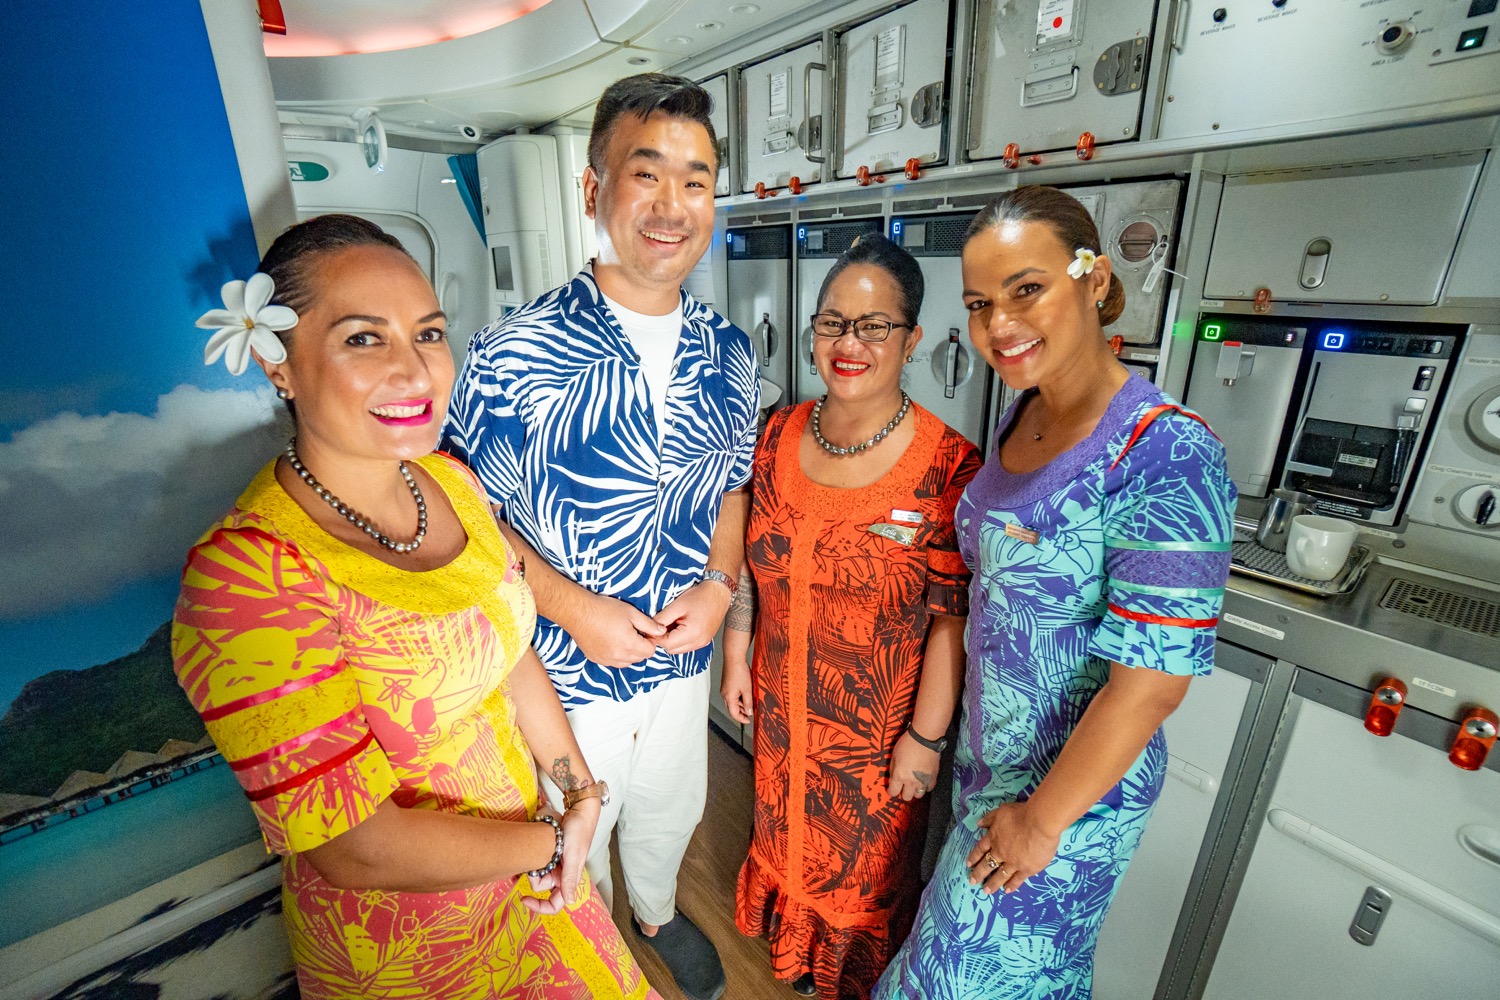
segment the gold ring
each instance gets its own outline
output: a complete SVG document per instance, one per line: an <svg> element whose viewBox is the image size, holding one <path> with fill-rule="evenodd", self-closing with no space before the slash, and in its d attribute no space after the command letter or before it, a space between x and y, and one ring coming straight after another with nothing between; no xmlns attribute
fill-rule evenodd
<svg viewBox="0 0 1500 1000"><path fill-rule="evenodd" d="M1003 865L1004 863L994 858L994 856L987 850L984 857L992 871L998 869Z"/></svg>

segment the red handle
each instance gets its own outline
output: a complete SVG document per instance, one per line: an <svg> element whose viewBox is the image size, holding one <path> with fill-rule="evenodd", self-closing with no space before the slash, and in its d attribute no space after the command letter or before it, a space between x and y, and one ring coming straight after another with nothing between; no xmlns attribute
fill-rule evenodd
<svg viewBox="0 0 1500 1000"><path fill-rule="evenodd" d="M921 174L921 164L919 158L913 157L906 160L904 171L905 177L910 180L916 180L920 178Z"/></svg>
<svg viewBox="0 0 1500 1000"><path fill-rule="evenodd" d="M1389 736L1393 730L1397 719L1405 703L1408 690L1406 685L1399 679L1392 677L1386 677L1377 686L1372 696L1364 718L1365 728L1374 735L1382 737Z"/></svg>
<svg viewBox="0 0 1500 1000"><path fill-rule="evenodd" d="M1450 751L1449 758L1454 765L1464 770L1475 771L1481 768L1495 743L1500 726L1500 717L1494 712L1480 706L1470 710L1461 721L1458 734Z"/></svg>
<svg viewBox="0 0 1500 1000"><path fill-rule="evenodd" d="M794 175L790 177L788 184L788 189L792 194L797 195L802 192L802 183L799 176Z"/></svg>
<svg viewBox="0 0 1500 1000"><path fill-rule="evenodd" d="M763 199L767 197L767 190L764 182L756 182L754 189L754 193L758 199Z"/></svg>
<svg viewBox="0 0 1500 1000"><path fill-rule="evenodd" d="M869 186L871 179L871 174L869 168L865 165L860 165L856 170L855 177L856 183L860 186Z"/></svg>
<svg viewBox="0 0 1500 1000"><path fill-rule="evenodd" d="M1095 136L1090 132L1086 131L1081 133L1078 139L1075 152L1078 159L1085 161L1091 160L1094 156L1095 144Z"/></svg>
<svg viewBox="0 0 1500 1000"><path fill-rule="evenodd" d="M1004 148L1001 159L1005 167L1013 170L1019 166L1019 160L1020 152L1018 144L1014 143L1009 143Z"/></svg>

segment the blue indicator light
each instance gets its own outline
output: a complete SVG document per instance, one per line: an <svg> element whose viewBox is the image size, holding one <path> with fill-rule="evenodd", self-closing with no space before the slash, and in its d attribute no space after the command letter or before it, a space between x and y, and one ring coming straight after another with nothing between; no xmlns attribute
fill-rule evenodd
<svg viewBox="0 0 1500 1000"><path fill-rule="evenodd" d="M806 226L799 226L798 228L797 235L799 240L805 239L807 234Z"/></svg>
<svg viewBox="0 0 1500 1000"><path fill-rule="evenodd" d="M899 235L902 230L902 222L898 220L892 222L892 231L893 235Z"/></svg>
<svg viewBox="0 0 1500 1000"><path fill-rule="evenodd" d="M726 232L726 243L732 245L734 241L734 233L730 232Z"/></svg>
<svg viewBox="0 0 1500 1000"><path fill-rule="evenodd" d="M1326 332L1322 338L1321 345L1324 350L1337 350L1341 349L1345 346L1346 336L1343 332Z"/></svg>

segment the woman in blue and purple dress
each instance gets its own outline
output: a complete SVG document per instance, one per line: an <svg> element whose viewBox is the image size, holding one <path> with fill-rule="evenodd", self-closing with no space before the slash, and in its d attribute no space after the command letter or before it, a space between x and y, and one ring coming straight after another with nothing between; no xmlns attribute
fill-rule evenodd
<svg viewBox="0 0 1500 1000"><path fill-rule="evenodd" d="M1093 953L1099 928L1162 786L1167 757L1161 724L1184 697L1190 679L1212 670L1214 633L1229 565L1234 497L1221 445L1204 423L1142 378L1131 378L1109 350L1102 330L1123 310L1124 294L1083 205L1056 189L1028 187L1009 192L981 212L969 230L963 254L964 295L972 340L1008 386L1025 391L1002 419L996 452L968 488L955 514L962 553L972 570L963 719L955 758L954 825L921 903L915 928L874 991L880 1000L1008 1000L1090 997Z"/></svg>

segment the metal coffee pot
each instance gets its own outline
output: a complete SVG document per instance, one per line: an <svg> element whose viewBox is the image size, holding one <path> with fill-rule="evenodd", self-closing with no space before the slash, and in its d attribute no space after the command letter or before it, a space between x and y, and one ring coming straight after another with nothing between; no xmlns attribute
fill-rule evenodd
<svg viewBox="0 0 1500 1000"><path fill-rule="evenodd" d="M1275 489L1269 498L1259 520L1254 538L1258 544L1273 551L1284 553L1287 547L1287 536L1293 518L1310 510L1316 499L1309 494L1287 489Z"/></svg>

